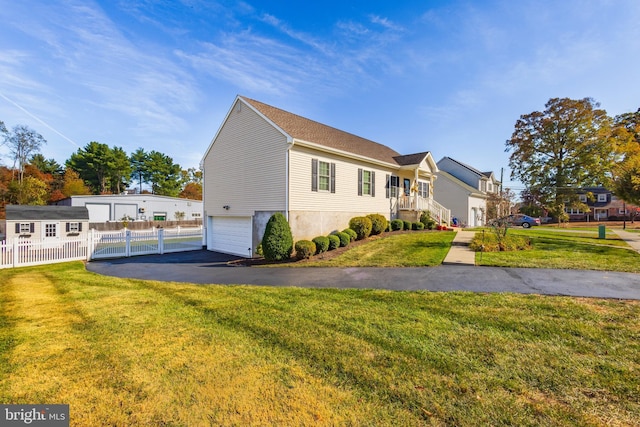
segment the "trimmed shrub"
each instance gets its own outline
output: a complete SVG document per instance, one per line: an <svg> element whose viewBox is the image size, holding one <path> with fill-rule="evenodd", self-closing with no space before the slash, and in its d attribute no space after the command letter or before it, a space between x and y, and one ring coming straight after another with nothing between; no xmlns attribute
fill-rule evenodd
<svg viewBox="0 0 640 427"><path fill-rule="evenodd" d="M265 259L269 261L282 261L290 258L293 250L293 239L290 227L285 217L282 213L276 213L272 215L267 223L261 244Z"/></svg>
<svg viewBox="0 0 640 427"><path fill-rule="evenodd" d="M422 230L426 227L425 226L422 222L416 222L412 224L412 229L415 230Z"/></svg>
<svg viewBox="0 0 640 427"><path fill-rule="evenodd" d="M298 260L307 259L314 255L316 251L316 246L314 242L307 240L301 240L295 243L295 247L296 257Z"/></svg>
<svg viewBox="0 0 640 427"><path fill-rule="evenodd" d="M388 220L383 215L379 214L370 214L366 216L371 220L372 224L371 235L376 235L380 234L385 231L388 225Z"/></svg>
<svg viewBox="0 0 640 427"><path fill-rule="evenodd" d="M332 233L334 235L338 237L340 241L340 247L344 247L348 246L351 241L351 239L350 235L344 232L341 232L337 231Z"/></svg>
<svg viewBox="0 0 640 427"><path fill-rule="evenodd" d="M328 249L330 250L334 250L341 246L341 241L339 237L335 235L332 234L332 235L327 236L329 240L329 244Z"/></svg>
<svg viewBox="0 0 640 427"><path fill-rule="evenodd" d="M351 241L355 241L357 239L357 235L355 231L349 228L346 229L342 232L345 233L349 236Z"/></svg>
<svg viewBox="0 0 640 427"><path fill-rule="evenodd" d="M398 219L395 219L391 221L390 224L391 231L395 231L402 230L404 226L404 224L402 220Z"/></svg>
<svg viewBox="0 0 640 427"><path fill-rule="evenodd" d="M434 229L436 225L436 221L431 217L431 213L428 211L423 211L420 218L420 222L424 224L425 228L430 230Z"/></svg>
<svg viewBox="0 0 640 427"><path fill-rule="evenodd" d="M355 231L357 236L356 240L361 240L366 238L370 236L372 227L372 221L367 217L355 217L350 220L349 224L349 228Z"/></svg>
<svg viewBox="0 0 640 427"><path fill-rule="evenodd" d="M329 247L329 238L325 236L318 236L312 239L313 242L316 246L316 254L320 254L327 251Z"/></svg>
<svg viewBox="0 0 640 427"><path fill-rule="evenodd" d="M406 230L411 230L412 226L412 223L409 221L403 221L403 229Z"/></svg>

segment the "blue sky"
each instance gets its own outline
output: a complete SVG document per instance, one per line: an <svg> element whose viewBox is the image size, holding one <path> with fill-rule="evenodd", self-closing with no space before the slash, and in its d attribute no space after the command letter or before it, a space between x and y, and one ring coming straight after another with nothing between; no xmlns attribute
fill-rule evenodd
<svg viewBox="0 0 640 427"><path fill-rule="evenodd" d="M402 154L431 151L436 161L447 155L484 171L504 169L505 183L519 190L518 183L509 183L508 154L503 151L519 116L543 108L549 97L594 98L611 116L640 108L640 2L636 0L372 1L161 1L0 0L0 119L9 127L24 123L42 134L48 142L41 152L61 163L91 140L122 148L129 154L139 147L164 152L185 168L196 167L236 96L244 95L389 146ZM0 157L0 162L10 164L8 157Z"/></svg>

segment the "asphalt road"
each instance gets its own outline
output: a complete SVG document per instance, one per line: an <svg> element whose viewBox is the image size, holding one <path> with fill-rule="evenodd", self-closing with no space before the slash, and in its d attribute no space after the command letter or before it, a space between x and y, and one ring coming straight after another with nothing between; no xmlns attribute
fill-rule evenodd
<svg viewBox="0 0 640 427"><path fill-rule="evenodd" d="M204 284L244 284L266 286L290 286L316 288L347 288L405 290L499 292L640 300L640 274L611 272L572 270L510 268L452 265L418 268L273 268L233 266L228 263L239 258L223 254L203 250L172 254L144 256L87 262L87 270L100 274L119 277Z"/></svg>

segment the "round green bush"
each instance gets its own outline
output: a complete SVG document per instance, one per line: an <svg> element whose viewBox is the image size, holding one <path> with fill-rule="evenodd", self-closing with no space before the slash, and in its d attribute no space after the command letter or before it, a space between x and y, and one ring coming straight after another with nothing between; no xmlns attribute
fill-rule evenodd
<svg viewBox="0 0 640 427"><path fill-rule="evenodd" d="M340 247L344 247L348 246L351 241L351 238L348 233L342 232L337 231L332 233L334 235L338 237L340 241Z"/></svg>
<svg viewBox="0 0 640 427"><path fill-rule="evenodd" d="M430 230L434 229L436 225L436 221L431 217L431 213L428 211L423 211L421 214L420 218L420 222L424 224L425 228Z"/></svg>
<svg viewBox="0 0 640 427"><path fill-rule="evenodd" d="M325 236L318 236L312 239L313 243L315 243L316 247L316 254L320 254L327 251L329 247L329 242L330 244L329 238Z"/></svg>
<svg viewBox="0 0 640 427"><path fill-rule="evenodd" d="M370 236L372 227L372 221L367 217L355 217L350 220L349 224L349 228L355 231L357 236L356 240L361 240L366 238Z"/></svg>
<svg viewBox="0 0 640 427"><path fill-rule="evenodd" d="M379 214L370 214L366 216L371 220L372 224L371 235L376 235L380 234L386 230L388 224L388 220L383 215Z"/></svg>
<svg viewBox="0 0 640 427"><path fill-rule="evenodd" d="M329 245L328 249L330 250L334 250L341 246L341 241L339 237L335 235L332 234L332 235L327 236L329 240Z"/></svg>
<svg viewBox="0 0 640 427"><path fill-rule="evenodd" d="M272 215L267 223L261 244L265 259L269 261L282 261L290 258L293 250L293 239L290 227L285 217L282 213L276 213Z"/></svg>
<svg viewBox="0 0 640 427"><path fill-rule="evenodd" d="M415 230L422 230L426 227L425 226L422 222L416 222L412 224L412 229Z"/></svg>
<svg viewBox="0 0 640 427"><path fill-rule="evenodd" d="M355 241L357 239L357 235L355 231L349 228L346 229L342 232L345 233L349 236L351 241Z"/></svg>
<svg viewBox="0 0 640 427"><path fill-rule="evenodd" d="M296 257L298 260L307 259L314 255L316 250L316 246L314 242L307 240L301 240L295 243L295 247Z"/></svg>
<svg viewBox="0 0 640 427"><path fill-rule="evenodd" d="M412 223L409 221L403 221L403 229L406 230L411 230L412 226Z"/></svg>
<svg viewBox="0 0 640 427"><path fill-rule="evenodd" d="M404 226L404 224L402 220L398 219L395 219L391 221L390 224L391 231L395 231L402 230Z"/></svg>

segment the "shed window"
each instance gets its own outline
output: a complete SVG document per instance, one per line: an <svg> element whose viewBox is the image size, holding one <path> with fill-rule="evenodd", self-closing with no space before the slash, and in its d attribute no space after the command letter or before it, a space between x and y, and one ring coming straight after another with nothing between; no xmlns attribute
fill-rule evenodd
<svg viewBox="0 0 640 427"><path fill-rule="evenodd" d="M77 222L70 222L66 224L66 232L71 233L78 233L83 230L82 229L81 223Z"/></svg>
<svg viewBox="0 0 640 427"><path fill-rule="evenodd" d="M35 226L34 228L35 223L17 223L16 226L16 233L19 234L29 234L34 232Z"/></svg>

